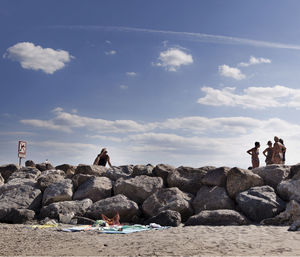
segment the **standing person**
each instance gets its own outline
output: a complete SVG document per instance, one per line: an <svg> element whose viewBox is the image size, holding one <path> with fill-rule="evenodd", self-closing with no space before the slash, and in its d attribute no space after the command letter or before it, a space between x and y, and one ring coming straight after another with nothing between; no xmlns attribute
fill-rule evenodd
<svg viewBox="0 0 300 257"><path fill-rule="evenodd" d="M251 160L252 158L252 169L259 167L259 159L258 154L259 156L259 150L260 144L259 142L255 142L255 147L247 151L247 153L251 155L252 156Z"/></svg>
<svg viewBox="0 0 300 257"><path fill-rule="evenodd" d="M284 143L283 139L279 139L279 141L284 147L284 149L282 151L283 154L282 163L285 164L285 160L286 148L284 144Z"/></svg>
<svg viewBox="0 0 300 257"><path fill-rule="evenodd" d="M273 150L272 146L272 142L270 141L268 141L267 145L269 146L263 151L263 155L267 158L265 159L266 165L269 165L273 163L272 160Z"/></svg>
<svg viewBox="0 0 300 257"><path fill-rule="evenodd" d="M107 162L111 168L112 166L110 162L110 158L108 154L107 153L107 149L105 148L103 148L96 158L93 164L94 165L106 166Z"/></svg>
<svg viewBox="0 0 300 257"><path fill-rule="evenodd" d="M272 158L272 162L275 164L283 164L283 153L286 149L284 145L282 145L279 141L279 139L276 135L274 138L273 153Z"/></svg>

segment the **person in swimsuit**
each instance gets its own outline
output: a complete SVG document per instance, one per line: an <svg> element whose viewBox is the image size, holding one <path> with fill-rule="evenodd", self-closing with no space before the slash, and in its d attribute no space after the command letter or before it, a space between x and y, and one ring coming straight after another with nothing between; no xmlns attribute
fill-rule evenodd
<svg viewBox="0 0 300 257"><path fill-rule="evenodd" d="M259 167L259 159L258 154L259 156L259 150L260 144L259 142L255 142L255 147L247 151L247 153L251 155L252 156L251 161L252 159L252 169Z"/></svg>
<svg viewBox="0 0 300 257"><path fill-rule="evenodd" d="M285 160L286 148L284 144L284 143L283 139L279 139L279 142L285 147L282 151L284 152L282 152L283 154L282 163L285 164Z"/></svg>
<svg viewBox="0 0 300 257"><path fill-rule="evenodd" d="M112 166L110 162L110 158L108 154L107 153L107 149L105 148L103 148L96 158L93 164L94 165L106 166L107 162L111 168Z"/></svg>
<svg viewBox="0 0 300 257"><path fill-rule="evenodd" d="M274 140L275 142L273 146L273 150L272 161L274 164L283 164L283 153L286 149L284 145L283 145L279 142L279 138L276 136L275 135Z"/></svg>
<svg viewBox="0 0 300 257"><path fill-rule="evenodd" d="M265 161L267 166L268 165L272 164L272 157L273 153L272 142L270 141L268 141L267 146L268 144L268 148L266 148L263 152L263 153L266 158Z"/></svg>

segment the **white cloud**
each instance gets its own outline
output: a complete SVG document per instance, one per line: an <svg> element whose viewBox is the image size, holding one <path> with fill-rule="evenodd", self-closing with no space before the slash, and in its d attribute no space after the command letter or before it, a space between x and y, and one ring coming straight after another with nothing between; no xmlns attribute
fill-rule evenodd
<svg viewBox="0 0 300 257"><path fill-rule="evenodd" d="M124 85L120 85L120 89L124 90L128 89L128 86Z"/></svg>
<svg viewBox="0 0 300 257"><path fill-rule="evenodd" d="M110 44L111 44L111 41L110 40L106 40L105 43Z"/></svg>
<svg viewBox="0 0 300 257"><path fill-rule="evenodd" d="M299 109L300 107L300 89L294 89L278 85L272 87L250 87L243 90L243 94L239 94L235 93L236 88L225 87L221 90L210 87L203 87L201 90L207 94L203 97L198 99L198 103L206 105L215 106L240 106L244 108L259 109L271 108L282 107L291 107Z"/></svg>
<svg viewBox="0 0 300 257"><path fill-rule="evenodd" d="M192 55L188 54L181 50L177 48L169 48L168 50L161 52L159 57L158 58L158 62L153 65L157 66L162 67L169 71L173 71L174 73L178 69L183 65L189 65L193 63L193 60Z"/></svg>
<svg viewBox="0 0 300 257"><path fill-rule="evenodd" d="M129 77L133 77L137 76L137 73L135 72L126 72L126 75Z"/></svg>
<svg viewBox="0 0 300 257"><path fill-rule="evenodd" d="M233 78L237 80L241 80L246 78L246 76L237 68L231 67L227 65L223 65L219 66L219 71L220 75L227 77L229 77Z"/></svg>
<svg viewBox="0 0 300 257"><path fill-rule="evenodd" d="M246 62L242 62L238 64L238 66L243 67L247 67L251 65L262 64L264 63L267 64L271 63L271 60L266 58L257 58L253 56L251 56L248 62L244 63Z"/></svg>
<svg viewBox="0 0 300 257"><path fill-rule="evenodd" d="M111 51L106 51L105 54L108 55L115 55L117 53L116 50L109 50Z"/></svg>
<svg viewBox="0 0 300 257"><path fill-rule="evenodd" d="M16 61L20 62L22 68L27 69L37 70L41 70L48 74L52 74L56 71L61 69L65 67L66 63L70 62L73 57L67 51L61 50L56 50L49 48L43 48L37 44L37 46L32 43L28 42L22 42L17 44L7 49L6 53L3 56L3 58L7 58Z"/></svg>

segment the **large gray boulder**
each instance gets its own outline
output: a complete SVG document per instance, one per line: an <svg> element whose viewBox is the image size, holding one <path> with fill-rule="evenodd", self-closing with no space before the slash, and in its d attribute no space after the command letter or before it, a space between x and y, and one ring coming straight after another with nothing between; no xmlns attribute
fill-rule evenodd
<svg viewBox="0 0 300 257"><path fill-rule="evenodd" d="M38 169L42 172L47 170L51 170L55 168L53 166L52 164L48 162L43 162L45 163L39 163L35 165L37 169Z"/></svg>
<svg viewBox="0 0 300 257"><path fill-rule="evenodd" d="M103 174L105 174L107 169L106 167L97 165L87 165L81 164L79 165L78 165L75 171L75 174L84 174L96 176L103 176Z"/></svg>
<svg viewBox="0 0 300 257"><path fill-rule="evenodd" d="M290 166L281 165L276 164L270 165L269 165L256 168L251 171L263 178L264 182L264 184L268 185L276 189L278 184L289 176L290 172Z"/></svg>
<svg viewBox="0 0 300 257"><path fill-rule="evenodd" d="M228 171L227 178L226 188L229 196L234 199L238 193L239 193L248 189L252 187L265 185L264 184L264 182L262 178L258 175L248 170L241 169L236 167L234 167Z"/></svg>
<svg viewBox="0 0 300 257"><path fill-rule="evenodd" d="M55 202L68 201L72 200L73 192L73 187L72 180L68 179L67 179L53 183L46 188L43 195L43 206L50 204Z"/></svg>
<svg viewBox="0 0 300 257"><path fill-rule="evenodd" d="M114 189L114 193L115 195L120 194L122 194L126 196L131 200L139 204L141 204L151 195L159 189L163 187L163 179L159 177L151 177L144 175L143 175L133 178L125 180L123 179L119 179L115 184Z"/></svg>
<svg viewBox="0 0 300 257"><path fill-rule="evenodd" d="M195 215L190 217L185 224L186 226L207 225L215 226L234 225L246 225L249 223L246 217L238 212L233 210L206 210L208 211L203 211Z"/></svg>
<svg viewBox="0 0 300 257"><path fill-rule="evenodd" d="M74 185L74 190L77 190L79 186L80 186L87 181L96 176L85 174L77 174L72 177L73 187Z"/></svg>
<svg viewBox="0 0 300 257"><path fill-rule="evenodd" d="M142 206L142 210L147 217L152 217L157 215L161 212L167 210L172 210L176 211L180 213L183 221L184 221L193 214L193 210L191 204L193 197L191 194L185 193L174 187L175 188L164 188L160 189L145 200Z"/></svg>
<svg viewBox="0 0 300 257"><path fill-rule="evenodd" d="M17 165L13 164L6 164L8 165L4 165L0 166L0 174L4 179L4 180L6 183L8 179L11 175L12 174L17 171L19 170L17 169L19 169Z"/></svg>
<svg viewBox="0 0 300 257"><path fill-rule="evenodd" d="M41 171L33 167L24 167L15 172L9 177L7 181L8 181L19 178L20 179L31 179L36 180L39 175L40 177Z"/></svg>
<svg viewBox="0 0 300 257"><path fill-rule="evenodd" d="M134 166L132 174L131 174L133 177L138 176L145 175L149 176L153 176L152 171L153 173L154 166L150 164L146 165L136 165Z"/></svg>
<svg viewBox="0 0 300 257"><path fill-rule="evenodd" d="M65 173L61 170L57 170L53 169L55 170L49 170L43 171L39 177L38 176L37 182L39 186L39 188L43 191L49 186L54 183L61 181L63 181L65 178Z"/></svg>
<svg viewBox="0 0 300 257"><path fill-rule="evenodd" d="M75 174L76 166L75 166L68 164L61 164L63 165L59 165L55 167L55 169L64 171L64 174L65 172L67 178L73 178L71 177Z"/></svg>
<svg viewBox="0 0 300 257"><path fill-rule="evenodd" d="M155 166L153 170L153 175L159 177L161 177L163 179L165 186L168 186L167 179L169 174L175 171L176 169L176 168L170 165L164 164L159 164Z"/></svg>
<svg viewBox="0 0 300 257"><path fill-rule="evenodd" d="M299 202L300 202L300 180L288 179L290 180L282 181L277 187L277 191L280 197L286 201L295 200Z"/></svg>
<svg viewBox="0 0 300 257"><path fill-rule="evenodd" d="M81 200L87 198L91 199L94 202L104 199L111 196L112 187L112 183L110 179L105 177L92 177L84 183L80 185L74 194L73 199L76 200Z"/></svg>
<svg viewBox="0 0 300 257"><path fill-rule="evenodd" d="M178 168L173 172L169 173L167 180L168 186L171 187L176 187L180 189L181 191L189 193L196 194L202 185L202 180L208 171L206 168L200 168L184 167L182 166Z"/></svg>
<svg viewBox="0 0 300 257"><path fill-rule="evenodd" d="M226 188L216 186L214 187L202 186L198 192L192 203L192 205L194 209L196 214L204 210L208 210L227 209L234 209L235 207L234 201L229 197L225 189Z"/></svg>
<svg viewBox="0 0 300 257"><path fill-rule="evenodd" d="M35 211L27 209L13 208L9 208L5 210L6 214L7 215L4 215L0 221L3 222L17 224L22 224L27 222L31 222L35 217ZM0 211L0 217L1 215L1 209Z"/></svg>
<svg viewBox="0 0 300 257"><path fill-rule="evenodd" d="M88 208L93 204L92 200L88 199L83 199L85 200L77 201L66 201L53 203L43 207L40 212L40 218L44 218L48 217L54 219L58 219L60 214L61 215L67 215L73 212L74 216L84 216L85 213Z"/></svg>
<svg viewBox="0 0 300 257"><path fill-rule="evenodd" d="M39 210L41 205L42 196L42 192L37 188L37 184L34 180L26 179L14 179L1 186L0 187L0 221L4 222L9 220L12 222L14 222L10 216L12 209L27 209L35 211Z"/></svg>
<svg viewBox="0 0 300 257"><path fill-rule="evenodd" d="M158 224L162 226L171 226L176 227L180 225L181 223L181 216L179 212L171 210L166 210L151 218L145 221L144 224L148 225L152 223L154 223Z"/></svg>
<svg viewBox="0 0 300 257"><path fill-rule="evenodd" d="M115 196L101 200L96 202L90 207L88 209L85 215L85 216L96 220L98 219L102 219L101 214L103 214L108 217L110 218L114 217L117 213L119 213L121 222L130 222L134 219L135 219L138 214L139 216L139 210L138 205L134 202L130 200L125 196L120 194Z"/></svg>
<svg viewBox="0 0 300 257"><path fill-rule="evenodd" d="M213 169L208 171L206 175L203 177L202 182L204 185L213 186L225 187L226 185L227 175L230 169L231 168L225 167L218 167L220 168Z"/></svg>
<svg viewBox="0 0 300 257"><path fill-rule="evenodd" d="M292 166L291 166L290 170L290 174L289 178L296 179L294 180L299 179L300 179L300 163L297 164Z"/></svg>
<svg viewBox="0 0 300 257"><path fill-rule="evenodd" d="M131 177L131 173L127 173L128 169L120 167L114 167L107 169L107 171L102 175L112 180L113 181L115 181L121 178L123 179L127 179Z"/></svg>
<svg viewBox="0 0 300 257"><path fill-rule="evenodd" d="M25 163L25 167L34 167L37 165L33 162L35 161L29 160L28 159Z"/></svg>
<svg viewBox="0 0 300 257"><path fill-rule="evenodd" d="M263 186L259 187L254 187L246 191L239 193L236 197L236 201L238 206L247 217L254 221L259 222L265 219L274 217L285 209L286 205L284 201L277 196L273 188L269 186Z"/></svg>
<svg viewBox="0 0 300 257"><path fill-rule="evenodd" d="M261 223L263 225L267 225L286 226L290 225L299 220L300 220L300 205L297 201L293 200L291 200L286 206L286 210L280 213L276 216L275 217L262 220Z"/></svg>

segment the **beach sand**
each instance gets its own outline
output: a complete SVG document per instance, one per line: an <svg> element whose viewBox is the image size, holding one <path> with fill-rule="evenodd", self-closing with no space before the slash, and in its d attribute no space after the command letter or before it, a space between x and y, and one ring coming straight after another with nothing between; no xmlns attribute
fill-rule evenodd
<svg viewBox="0 0 300 257"><path fill-rule="evenodd" d="M262 226L201 226L169 228L165 230L155 231L147 231L128 234L100 234L96 231L72 232L66 232L58 231L58 228L50 228L36 229L32 228L28 225L22 225L0 224L0 256L18 256L22 255L39 256L150 256L190 256L194 255L219 256L259 256L263 255L272 256L291 256L300 255L300 232L287 232L288 227Z"/></svg>

